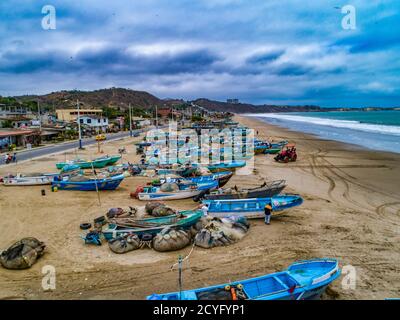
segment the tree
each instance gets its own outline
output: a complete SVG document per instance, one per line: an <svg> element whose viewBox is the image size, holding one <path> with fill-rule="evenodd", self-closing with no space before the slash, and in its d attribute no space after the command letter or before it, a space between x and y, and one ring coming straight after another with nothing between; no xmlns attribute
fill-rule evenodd
<svg viewBox="0 0 400 320"><path fill-rule="evenodd" d="M2 126L4 128L13 128L13 124L11 120L4 120Z"/></svg>

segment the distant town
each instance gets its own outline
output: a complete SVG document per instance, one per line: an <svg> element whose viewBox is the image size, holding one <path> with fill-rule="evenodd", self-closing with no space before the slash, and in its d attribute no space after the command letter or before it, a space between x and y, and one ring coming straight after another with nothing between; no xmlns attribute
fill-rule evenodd
<svg viewBox="0 0 400 320"><path fill-rule="evenodd" d="M120 88L112 88L93 91L62 91L39 96L0 97L0 152L7 152L78 139L80 126L82 137L91 137L106 133L114 133L127 130L144 128L156 124L166 124L171 119L178 121L183 125L187 122L203 122L216 117L225 117L234 113L312 111L344 111L355 110L348 108L322 108L318 106L289 106L255 105L242 103L236 98L229 98L224 102L214 101L206 99L199 99L192 101L186 101L179 99L166 99L162 100L148 93ZM385 110L400 110L400 108L381 108L369 107L356 110L362 111Z"/></svg>

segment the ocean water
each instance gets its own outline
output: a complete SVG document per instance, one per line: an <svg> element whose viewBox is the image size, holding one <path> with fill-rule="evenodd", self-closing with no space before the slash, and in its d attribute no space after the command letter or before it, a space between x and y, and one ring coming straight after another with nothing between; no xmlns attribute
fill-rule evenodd
<svg viewBox="0 0 400 320"><path fill-rule="evenodd" d="M246 116L256 117L269 123L277 125L297 131L314 134L322 138L355 144L369 149L396 152L400 154L400 111L371 111L367 112L359 111L349 111L345 112L313 112L246 114Z"/></svg>

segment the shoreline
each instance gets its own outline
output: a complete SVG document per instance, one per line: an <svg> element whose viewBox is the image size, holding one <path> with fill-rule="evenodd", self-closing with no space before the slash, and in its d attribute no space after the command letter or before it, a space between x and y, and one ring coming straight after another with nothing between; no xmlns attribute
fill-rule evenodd
<svg viewBox="0 0 400 320"><path fill-rule="evenodd" d="M183 286L187 289L235 281L283 270L296 260L324 257L338 258L343 266L354 266L357 274L356 289L344 289L341 277L329 287L322 299L381 299L398 297L400 286L398 279L400 260L400 191L397 184L400 179L400 155L354 149L339 142L322 140L306 134L294 132L252 119L236 116L241 123L259 130L260 138L286 139L296 143L299 157L297 162L286 164L276 163L271 155L259 155L255 157L255 172L249 176L234 175L227 186L258 186L265 180L286 179L288 186L283 192L301 194L305 201L301 206L289 210L273 218L269 227L261 219L251 220L249 233L240 241L229 246L210 249L195 248L183 268ZM0 211L3 219L0 228L0 248L4 249L22 237L33 236L47 244L46 254L30 269L19 271L0 269L0 299L144 299L148 294L177 291L177 272L169 270L180 255L186 256L190 251L190 246L179 251L161 253L146 248L120 255L113 254L105 243L101 246L85 245L80 237L79 225L106 213L111 207L144 206L144 202L131 199L129 193L150 180L144 177L132 177L124 180L116 191L100 193L101 205L95 193L67 191L52 192L46 187L46 197L40 194L42 187L0 187ZM64 155L51 155L12 168L26 172L54 170L56 162L64 159ZM124 161L137 162L139 158L132 143L142 138L126 138L122 141L111 141L103 146L103 152L112 154L121 146L127 146L128 153L122 157ZM41 287L41 267L52 264L56 269L56 291L45 292ZM195 208L198 204L188 199L168 202L171 207L181 210ZM96 146L91 146L78 153L84 157L96 153ZM12 167L0 167L0 175L7 173Z"/></svg>
<svg viewBox="0 0 400 320"><path fill-rule="evenodd" d="M262 120L257 117L249 117L245 115L241 114L236 114L235 117L243 120L244 119L254 120L257 123L261 123L257 126L263 126L260 124L264 124L268 127L270 126L275 128L280 131L285 132L291 133L294 135L303 135L307 139L313 140L328 141L331 143L338 143L338 149L342 148L345 149L349 149L349 150L353 149L357 151L361 151L387 154L393 156L400 156L400 152L393 152L382 150L377 150L363 146L358 144L325 138L313 133L303 132L285 127L277 124L270 123L266 120Z"/></svg>

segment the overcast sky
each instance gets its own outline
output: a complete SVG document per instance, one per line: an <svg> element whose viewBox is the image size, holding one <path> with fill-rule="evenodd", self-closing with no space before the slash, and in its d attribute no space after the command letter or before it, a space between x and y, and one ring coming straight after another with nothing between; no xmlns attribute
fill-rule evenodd
<svg viewBox="0 0 400 320"><path fill-rule="evenodd" d="M65 89L89 90L116 86L147 91L161 98L168 97L190 99L202 97L223 100L233 97L250 103L304 104L317 104L323 106L400 106L400 0L353 0L349 1L311 0L306 1L260 0L82 0L56 1L8 0L0 2L0 95L42 94ZM348 4L356 8L356 30L342 29L343 14L340 8ZM56 10L56 30L42 29L43 5L53 5Z"/></svg>

